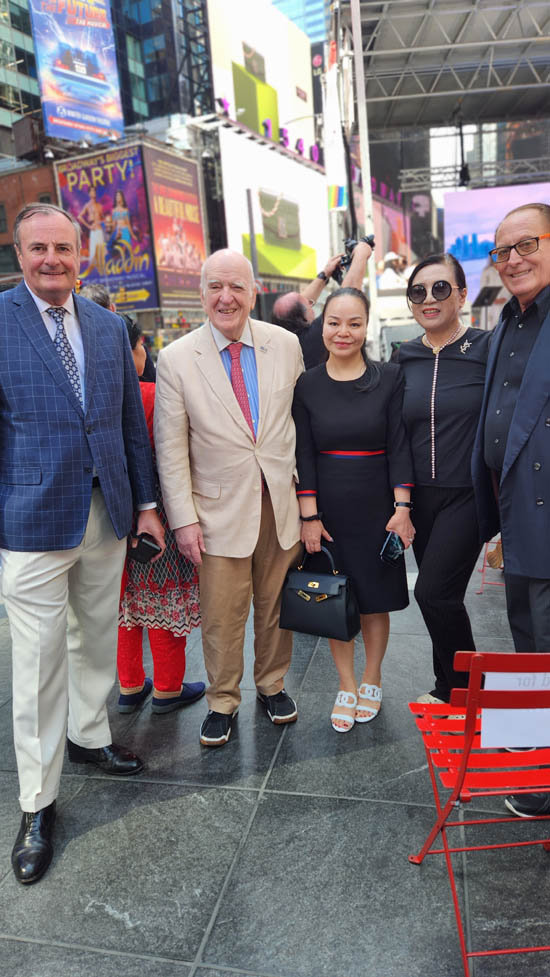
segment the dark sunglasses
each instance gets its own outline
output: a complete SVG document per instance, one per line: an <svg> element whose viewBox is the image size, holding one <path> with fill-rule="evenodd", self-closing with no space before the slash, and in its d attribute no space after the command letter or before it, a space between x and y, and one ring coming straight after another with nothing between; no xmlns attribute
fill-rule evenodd
<svg viewBox="0 0 550 977"><path fill-rule="evenodd" d="M431 289L431 294L434 300L439 302L445 300L451 295L453 288L462 290L460 286L452 284L445 280L440 280L432 284ZM423 284L413 284L408 287L407 296L412 303L416 305L422 304L427 297L428 291Z"/></svg>

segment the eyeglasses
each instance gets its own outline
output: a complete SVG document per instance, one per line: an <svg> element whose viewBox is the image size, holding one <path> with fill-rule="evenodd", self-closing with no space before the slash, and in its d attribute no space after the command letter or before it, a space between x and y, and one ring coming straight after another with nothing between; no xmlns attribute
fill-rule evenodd
<svg viewBox="0 0 550 977"><path fill-rule="evenodd" d="M432 284L431 289L431 294L434 300L440 302L448 298L451 294L454 288L462 290L460 286L452 284L445 280L440 280ZM411 302L416 305L422 304L427 297L428 291L423 284L413 284L408 287L407 295Z"/></svg>
<svg viewBox="0 0 550 977"><path fill-rule="evenodd" d="M539 251L539 240L546 238L550 238L550 233L546 233L535 237L526 238L510 246L506 246L492 249L489 253L493 263L503 263L508 261L512 250L516 251L518 255L522 256Z"/></svg>

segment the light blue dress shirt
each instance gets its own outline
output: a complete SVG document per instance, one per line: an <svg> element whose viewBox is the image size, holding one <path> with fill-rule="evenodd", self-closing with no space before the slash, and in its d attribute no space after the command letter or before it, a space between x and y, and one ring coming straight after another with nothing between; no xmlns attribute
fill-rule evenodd
<svg viewBox="0 0 550 977"><path fill-rule="evenodd" d="M250 324L247 322L239 341L243 343L240 356L240 362L249 402L255 438L256 438L259 419L259 396L256 360ZM228 348L232 342L210 323L213 336L220 353L223 365L229 380L231 383L231 355Z"/></svg>

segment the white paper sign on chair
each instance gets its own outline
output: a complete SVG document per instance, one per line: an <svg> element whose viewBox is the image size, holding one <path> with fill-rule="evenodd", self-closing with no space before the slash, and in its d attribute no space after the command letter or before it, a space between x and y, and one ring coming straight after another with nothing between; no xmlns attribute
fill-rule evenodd
<svg viewBox="0 0 550 977"><path fill-rule="evenodd" d="M550 747L550 709L481 709L481 747ZM495 673L487 673L485 680L485 690L493 690L541 691L550 689L550 673Z"/></svg>

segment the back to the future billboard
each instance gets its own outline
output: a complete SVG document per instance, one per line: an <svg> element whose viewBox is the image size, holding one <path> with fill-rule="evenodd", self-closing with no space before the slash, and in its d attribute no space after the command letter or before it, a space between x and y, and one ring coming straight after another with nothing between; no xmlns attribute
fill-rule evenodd
<svg viewBox="0 0 550 977"><path fill-rule="evenodd" d="M56 138L93 143L119 138L124 130L113 32L109 0L97 0L87 3L70 0L28 0L31 17L46 135Z"/></svg>

